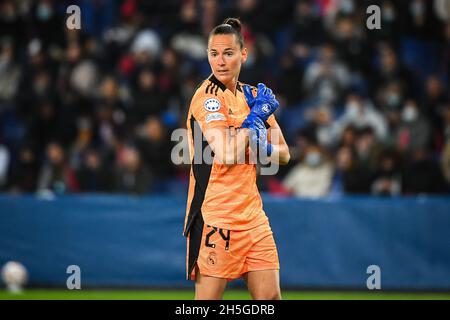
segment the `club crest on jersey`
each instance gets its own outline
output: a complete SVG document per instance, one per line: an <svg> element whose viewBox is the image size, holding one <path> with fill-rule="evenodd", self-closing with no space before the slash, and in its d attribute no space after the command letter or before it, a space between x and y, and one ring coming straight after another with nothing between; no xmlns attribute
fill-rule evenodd
<svg viewBox="0 0 450 320"><path fill-rule="evenodd" d="M221 104L219 100L214 98L208 98L204 103L204 107L207 111L211 112L215 112L219 110L221 106Z"/></svg>

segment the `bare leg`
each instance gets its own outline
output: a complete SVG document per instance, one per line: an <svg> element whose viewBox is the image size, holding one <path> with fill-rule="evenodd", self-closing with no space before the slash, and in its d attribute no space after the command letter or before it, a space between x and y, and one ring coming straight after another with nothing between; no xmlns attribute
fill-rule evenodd
<svg viewBox="0 0 450 320"><path fill-rule="evenodd" d="M263 270L259 271L251 271L247 273L244 277L246 283L249 291L251 295L254 300L281 300L281 293L279 281L279 270Z"/></svg>
<svg viewBox="0 0 450 320"><path fill-rule="evenodd" d="M227 279L207 276L201 275L197 268L196 271L195 296L195 300L221 300L223 296L224 291L227 285Z"/></svg>

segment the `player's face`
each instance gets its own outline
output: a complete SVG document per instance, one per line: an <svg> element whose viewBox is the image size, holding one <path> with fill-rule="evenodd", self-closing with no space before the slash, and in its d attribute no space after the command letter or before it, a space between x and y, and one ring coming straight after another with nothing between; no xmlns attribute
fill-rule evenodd
<svg viewBox="0 0 450 320"><path fill-rule="evenodd" d="M240 71L241 64L245 62L247 58L247 52L245 48L241 49L235 35L233 34L228 34L222 35L215 35L210 38L208 46L208 59L213 73L217 79L230 88L233 87L238 79Z"/></svg>

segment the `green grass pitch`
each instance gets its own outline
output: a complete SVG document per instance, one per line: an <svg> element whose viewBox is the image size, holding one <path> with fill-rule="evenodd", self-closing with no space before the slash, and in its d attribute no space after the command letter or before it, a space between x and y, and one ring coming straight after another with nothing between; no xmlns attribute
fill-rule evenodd
<svg viewBox="0 0 450 320"><path fill-rule="evenodd" d="M0 300L22 299L23 300L192 300L194 296L193 290L96 290L90 289L72 290L50 289L25 289L21 294L12 294L3 289L0 289ZM406 293L378 292L371 291L365 292L340 292L318 291L284 291L282 294L283 299L288 300L450 300L450 293ZM243 290L232 289L225 292L224 300L249 300L250 296L247 291Z"/></svg>

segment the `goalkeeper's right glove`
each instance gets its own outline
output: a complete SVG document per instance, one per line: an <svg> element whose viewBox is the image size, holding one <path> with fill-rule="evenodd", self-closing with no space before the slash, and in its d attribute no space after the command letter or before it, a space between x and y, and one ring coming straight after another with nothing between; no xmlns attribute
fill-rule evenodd
<svg viewBox="0 0 450 320"><path fill-rule="evenodd" d="M248 128L249 130L250 146L254 153L265 158L266 157L271 155L272 151L272 144L268 143L267 134L267 130L263 121L259 118L255 118L254 122L250 124ZM259 153L257 152L259 148Z"/></svg>

